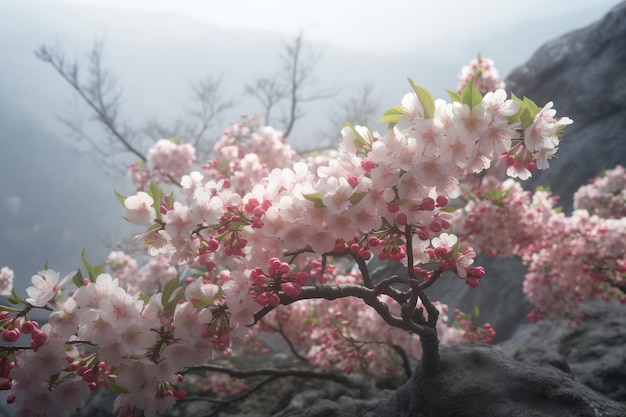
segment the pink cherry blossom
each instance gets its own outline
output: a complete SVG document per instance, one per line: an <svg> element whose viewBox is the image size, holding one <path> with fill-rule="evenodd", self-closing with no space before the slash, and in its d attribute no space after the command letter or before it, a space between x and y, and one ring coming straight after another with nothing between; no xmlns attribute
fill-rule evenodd
<svg viewBox="0 0 626 417"><path fill-rule="evenodd" d="M10 295L13 288L13 284L14 274L13 270L5 266L0 269L0 295Z"/></svg>
<svg viewBox="0 0 626 417"><path fill-rule="evenodd" d="M26 291L29 297L25 300L30 304L37 307L42 307L48 304L48 302L52 300L58 290L57 285L59 282L59 273L49 269L45 270L39 271L37 275L32 276L31 281L33 285L27 288Z"/></svg>
<svg viewBox="0 0 626 417"><path fill-rule="evenodd" d="M153 198L145 192L141 191L135 195L127 197L124 201L124 204L127 210L126 217L131 223L139 225L150 225L156 217L156 212L153 206L154 202Z"/></svg>

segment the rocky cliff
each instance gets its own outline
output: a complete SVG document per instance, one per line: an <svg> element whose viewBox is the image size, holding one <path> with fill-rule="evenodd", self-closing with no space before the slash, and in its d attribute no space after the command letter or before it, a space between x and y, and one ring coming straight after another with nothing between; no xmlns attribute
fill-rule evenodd
<svg viewBox="0 0 626 417"><path fill-rule="evenodd" d="M626 162L626 1L615 6L601 21L548 42L539 49L527 63L516 69L506 79L507 89L519 96L526 96L541 104L553 99L559 115L566 115L574 120L574 124L568 128L563 136L557 159L553 159L549 170L536 172L526 185L529 189L541 185L549 185L555 195L561 196L561 204L567 212L572 209L572 196L576 189L603 170Z"/></svg>

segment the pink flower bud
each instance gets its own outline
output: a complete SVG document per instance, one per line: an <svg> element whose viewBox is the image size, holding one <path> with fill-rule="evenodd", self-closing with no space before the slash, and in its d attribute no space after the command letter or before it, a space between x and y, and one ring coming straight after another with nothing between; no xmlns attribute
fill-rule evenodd
<svg viewBox="0 0 626 417"><path fill-rule="evenodd" d="M302 290L301 286L298 285L294 283L289 282L282 284L282 290L289 296L293 298L296 298L301 294Z"/></svg>
<svg viewBox="0 0 626 417"><path fill-rule="evenodd" d="M387 210L391 213L396 213L399 209L399 205L396 203L389 203L387 206Z"/></svg>
<svg viewBox="0 0 626 417"><path fill-rule="evenodd" d="M361 167L367 172L368 172L375 167L375 163L369 159L367 158L363 158L360 163Z"/></svg>
<svg viewBox="0 0 626 417"><path fill-rule="evenodd" d="M278 270L279 272L283 274L284 274L288 273L290 268L288 263L283 262L279 265Z"/></svg>
<svg viewBox="0 0 626 417"><path fill-rule="evenodd" d="M20 334L19 330L15 329L10 329L12 330L4 330L2 334L2 337L5 342L11 343L15 342L19 339L20 335Z"/></svg>
<svg viewBox="0 0 626 417"><path fill-rule="evenodd" d="M280 305L280 299L278 295L274 293L272 293L269 297L268 301L269 305L273 307L278 307L276 306Z"/></svg>
<svg viewBox="0 0 626 417"><path fill-rule="evenodd" d="M177 389L174 393L174 398L179 401L181 401L185 399L187 395L186 391L182 389Z"/></svg>
<svg viewBox="0 0 626 417"><path fill-rule="evenodd" d="M24 334L29 334L36 328L35 323L34 325L32 321L27 321L22 324L21 329Z"/></svg>
<svg viewBox="0 0 626 417"><path fill-rule="evenodd" d="M476 278L471 277L466 279L466 284L473 288L476 288L479 284L479 280Z"/></svg>
<svg viewBox="0 0 626 417"><path fill-rule="evenodd" d="M430 223L429 228L432 232L437 233L438 233L442 230L442 226L438 222L434 221Z"/></svg>
<svg viewBox="0 0 626 417"><path fill-rule="evenodd" d="M430 211L434 210L435 206L435 202L432 198L428 197L427 197L423 199L421 205L421 209L424 210Z"/></svg>
<svg viewBox="0 0 626 417"><path fill-rule="evenodd" d="M308 282L309 278L309 275L305 272L301 271L296 274L296 282L300 285L304 285Z"/></svg>

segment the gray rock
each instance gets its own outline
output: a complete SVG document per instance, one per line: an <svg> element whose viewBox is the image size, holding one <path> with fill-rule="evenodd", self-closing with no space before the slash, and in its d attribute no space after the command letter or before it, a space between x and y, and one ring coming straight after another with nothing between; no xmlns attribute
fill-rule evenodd
<svg viewBox="0 0 626 417"><path fill-rule="evenodd" d="M567 213L572 209L572 196L575 191L602 170L611 168L626 161L626 142L623 135L626 130L626 1L616 6L600 21L546 43L535 53L527 63L513 71L506 79L506 89L521 97L526 95L540 105L553 100L558 115L571 117L575 123L566 129L557 158L552 160L550 170L536 171L526 185L529 190L541 185L549 185L555 195L561 196L561 204Z"/></svg>
<svg viewBox="0 0 626 417"><path fill-rule="evenodd" d="M336 401L321 400L305 408L289 407L273 417L306 417L353 416L376 417L441 417L502 417L506 416L529 417L567 416L574 417L623 417L626 413L626 405L608 399L579 383L563 372L547 367L538 367L515 360L495 347L484 345L459 345L442 349L443 368L435 376L424 376L418 369L407 383L394 392L385 390L370 400L357 400L343 397Z"/></svg>
<svg viewBox="0 0 626 417"><path fill-rule="evenodd" d="M578 381L614 400L626 403L626 305L605 302L597 300L584 305L582 310L585 316L579 324L568 325L566 321L543 321L531 326L524 326L507 342L502 345L502 349L511 354L518 360L541 366L551 366L570 373Z"/></svg>

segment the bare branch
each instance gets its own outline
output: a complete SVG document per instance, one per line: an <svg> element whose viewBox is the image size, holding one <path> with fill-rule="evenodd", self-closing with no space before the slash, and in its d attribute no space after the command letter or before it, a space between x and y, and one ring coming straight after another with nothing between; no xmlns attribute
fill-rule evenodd
<svg viewBox="0 0 626 417"><path fill-rule="evenodd" d="M307 89L314 83L312 77L320 56L310 53L305 57L305 45L303 41L303 32L300 32L291 44L284 43L284 52L281 57L283 61L283 69L277 76L269 78L259 78L254 83L246 85L244 93L257 99L262 105L266 123L271 124L270 118L273 110L286 99L287 103L282 120L284 137L289 137L296 121L305 115L302 109L302 103L331 98L338 93L337 89L318 90L314 93L307 93Z"/></svg>
<svg viewBox="0 0 626 417"><path fill-rule="evenodd" d="M270 124L271 113L274 107L289 96L285 85L281 84L277 78L257 78L253 85L247 84L244 90L244 94L254 97L260 102L264 110L264 124Z"/></svg>
<svg viewBox="0 0 626 417"><path fill-rule="evenodd" d="M214 398L203 396L190 396L180 401L205 401L219 404L217 406L208 416L209 417L217 416L219 412L224 406L240 401L244 399L252 394L257 391L265 385L279 378L280 377L273 376L264 380L248 390L236 396L230 398L226 400L222 400Z"/></svg>
<svg viewBox="0 0 626 417"><path fill-rule="evenodd" d="M379 98L375 93L374 85L369 84L363 84L358 91L347 99L338 104L339 112L330 117L333 127L342 126L347 122L357 125L368 125L376 121L376 116L379 111L378 106Z"/></svg>
<svg viewBox="0 0 626 417"><path fill-rule="evenodd" d="M221 122L221 118L227 110L233 107L234 103L231 99L223 99L221 79L216 77L209 76L191 85L193 107L187 109L185 118L179 119L168 125L154 118L149 121L144 129L146 134L155 140L163 138L179 137L194 146L198 160L205 161L209 159L214 141L207 138L209 130Z"/></svg>
<svg viewBox="0 0 626 417"><path fill-rule="evenodd" d="M122 145L125 150L145 162L147 157L131 143L132 132L128 129L123 129L116 120L122 92L117 86L115 78L102 67L102 58L103 42L96 41L89 56L89 78L87 83L83 85L79 78L79 68L76 62L67 64L63 53L49 48L43 44L35 53L36 57L48 64L73 88L93 112L95 120L101 123L113 137L116 142Z"/></svg>
<svg viewBox="0 0 626 417"><path fill-rule="evenodd" d="M274 368L260 368L249 370L243 370L230 368L220 365L207 364L207 365L196 366L189 368L189 371L208 371L224 373L232 377L239 378L246 378L262 376L269 376L277 378L289 377L308 378L326 380L335 382L349 386L354 386L356 382L343 373L335 372L328 372L314 371L309 369L291 368L278 369Z"/></svg>
<svg viewBox="0 0 626 417"><path fill-rule="evenodd" d="M282 322L279 317L277 317L278 329L264 322L263 321L263 325L267 328L279 334L288 346L293 355L299 360L303 362L308 362L308 359L300 354L295 347L293 343L289 338L283 329Z"/></svg>

